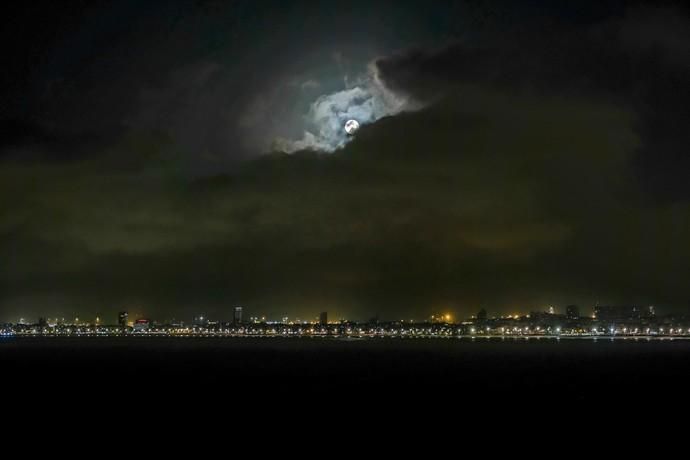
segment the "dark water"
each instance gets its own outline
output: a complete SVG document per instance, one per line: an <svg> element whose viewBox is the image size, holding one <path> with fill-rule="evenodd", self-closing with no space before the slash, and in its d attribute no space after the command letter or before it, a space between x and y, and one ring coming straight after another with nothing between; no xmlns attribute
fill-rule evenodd
<svg viewBox="0 0 690 460"><path fill-rule="evenodd" d="M517 401L566 405L593 403L616 405L644 404L651 398L669 403L687 403L690 399L690 341L574 340L532 339L528 340L388 339L355 340L266 338L262 339L137 338L43 338L0 340L0 351L3 388L29 397L45 393L46 389L62 398L70 396L91 400L95 399L141 398L154 404L212 400L289 402L306 399L320 401L379 401L394 400L404 404L440 404L451 401L457 406L499 406Z"/></svg>

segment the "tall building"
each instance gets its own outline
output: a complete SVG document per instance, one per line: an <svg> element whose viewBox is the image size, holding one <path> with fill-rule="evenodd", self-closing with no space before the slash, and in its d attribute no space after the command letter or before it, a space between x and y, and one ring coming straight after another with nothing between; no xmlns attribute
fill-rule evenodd
<svg viewBox="0 0 690 460"><path fill-rule="evenodd" d="M578 320L580 317L579 307L576 305L568 305L566 308L566 318L569 320Z"/></svg>
<svg viewBox="0 0 690 460"><path fill-rule="evenodd" d="M321 326L325 326L329 323L328 322L327 312L322 312L320 313L319 322Z"/></svg>
<svg viewBox="0 0 690 460"><path fill-rule="evenodd" d="M486 321L487 319L487 313L486 309L482 308L477 314L477 318L476 316L477 321Z"/></svg>
<svg viewBox="0 0 690 460"><path fill-rule="evenodd" d="M118 325L122 328L126 328L128 324L128 312L124 311L120 311L118 315Z"/></svg>
<svg viewBox="0 0 690 460"><path fill-rule="evenodd" d="M242 324L242 321L243 307L239 306L235 306L234 308L233 319L233 323L234 325L238 325Z"/></svg>

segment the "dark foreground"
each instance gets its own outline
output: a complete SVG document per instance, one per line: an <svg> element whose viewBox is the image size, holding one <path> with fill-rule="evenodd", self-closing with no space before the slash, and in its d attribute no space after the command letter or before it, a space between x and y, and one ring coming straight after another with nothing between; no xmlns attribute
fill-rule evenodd
<svg viewBox="0 0 690 460"><path fill-rule="evenodd" d="M372 401L395 401L406 404L442 404L452 401L455 407L489 406L546 403L558 408L576 407L582 409L581 403L603 403L612 408L654 404L687 404L690 399L690 341L578 340L532 339L528 340L446 339L377 339L361 340L265 338L261 339L137 338L40 338L0 340L0 362L3 378L3 389L30 397L48 389L58 398L76 397L78 401L102 402L142 400L144 404L170 404L222 400L245 404Z"/></svg>

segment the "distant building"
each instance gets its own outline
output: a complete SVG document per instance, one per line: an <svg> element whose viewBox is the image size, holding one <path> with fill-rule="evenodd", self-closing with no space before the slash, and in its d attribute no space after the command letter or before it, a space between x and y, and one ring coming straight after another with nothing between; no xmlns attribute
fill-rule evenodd
<svg viewBox="0 0 690 460"><path fill-rule="evenodd" d="M486 309L482 308L477 314L476 320L481 322L487 320L487 313Z"/></svg>
<svg viewBox="0 0 690 460"><path fill-rule="evenodd" d="M235 306L234 308L233 317L233 323L234 325L238 325L242 324L242 321L243 307L239 306Z"/></svg>
<svg viewBox="0 0 690 460"><path fill-rule="evenodd" d="M578 320L580 317L579 307L576 305L568 305L566 308L566 318L569 320Z"/></svg>
<svg viewBox="0 0 690 460"><path fill-rule="evenodd" d="M136 320L133 327L135 332L136 331L145 331L149 329L151 321L147 319L139 319L137 320Z"/></svg>
<svg viewBox="0 0 690 460"><path fill-rule="evenodd" d="M193 317L193 326L199 327L203 327L207 326L208 322L208 320L205 316L201 315Z"/></svg>
<svg viewBox="0 0 690 460"><path fill-rule="evenodd" d="M124 311L120 311L118 315L118 325L122 328L126 328L128 324L128 312Z"/></svg>
<svg viewBox="0 0 690 460"><path fill-rule="evenodd" d="M327 312L321 312L319 317L319 321L320 325L325 326L328 324L328 317Z"/></svg>
<svg viewBox="0 0 690 460"><path fill-rule="evenodd" d="M643 316L643 308L638 306L600 306L596 305L594 311L594 315L597 320L604 321L617 321L621 322L626 321L639 321Z"/></svg>

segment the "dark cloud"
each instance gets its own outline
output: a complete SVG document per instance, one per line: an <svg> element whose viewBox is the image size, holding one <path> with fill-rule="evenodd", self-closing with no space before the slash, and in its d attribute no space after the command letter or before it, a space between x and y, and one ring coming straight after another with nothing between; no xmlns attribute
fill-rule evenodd
<svg viewBox="0 0 690 460"><path fill-rule="evenodd" d="M646 188L659 200L690 199L686 172L690 167L687 146L690 142L688 130L682 128L690 119L690 58L686 51L690 46L690 18L687 10L675 7L655 8L642 6L628 9L622 17L577 27L561 24L538 24L529 30L520 30L520 34L508 33L494 37L488 43L472 44L457 43L434 51L418 49L379 59L376 63L382 79L392 90L424 100L435 100L459 93L469 85L489 86L504 90L609 101L635 114L635 131L642 139L635 159L638 177Z"/></svg>

